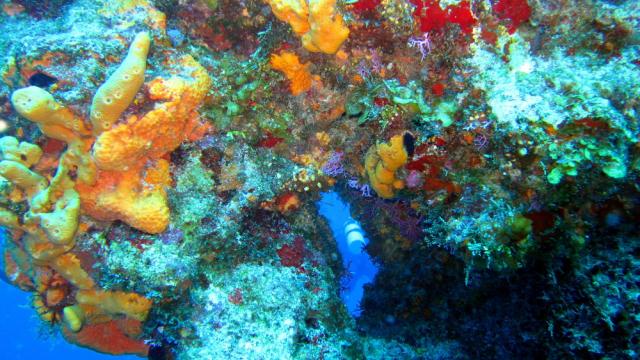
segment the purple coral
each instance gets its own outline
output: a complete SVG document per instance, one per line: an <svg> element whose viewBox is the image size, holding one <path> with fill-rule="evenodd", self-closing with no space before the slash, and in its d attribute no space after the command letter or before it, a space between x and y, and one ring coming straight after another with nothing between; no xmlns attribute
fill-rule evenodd
<svg viewBox="0 0 640 360"><path fill-rule="evenodd" d="M335 177L344 173L344 169L342 164L342 160L344 155L342 152L333 152L322 168L322 171L326 174L330 176Z"/></svg>
<svg viewBox="0 0 640 360"><path fill-rule="evenodd" d="M474 144L478 150L482 149L487 145L489 141L488 140L484 135L480 134L479 134L477 135L476 135L473 141Z"/></svg>
<svg viewBox="0 0 640 360"><path fill-rule="evenodd" d="M382 71L383 65L381 58L378 52L374 50L372 53L371 58L371 62L372 68L374 72L379 73Z"/></svg>
<svg viewBox="0 0 640 360"><path fill-rule="evenodd" d="M369 185L367 184L360 184L360 183L357 179L353 178L349 179L347 183L350 188L360 191L362 196L365 197L372 197L371 189Z"/></svg>
<svg viewBox="0 0 640 360"><path fill-rule="evenodd" d="M371 72L364 60L361 60L356 69L361 78L365 80L368 79L371 73Z"/></svg>
<svg viewBox="0 0 640 360"><path fill-rule="evenodd" d="M370 197L372 196L370 187L368 184L364 184L360 186L361 195L364 197Z"/></svg>
<svg viewBox="0 0 640 360"><path fill-rule="evenodd" d="M412 47L417 47L421 54L421 61L424 61L425 57L431 52L431 41L428 33L424 33L422 37L412 37L408 39L408 46L414 48Z"/></svg>
<svg viewBox="0 0 640 360"><path fill-rule="evenodd" d="M179 229L172 227L170 227L167 231L160 235L160 237L161 241L165 244L177 244L181 242L184 236L184 233Z"/></svg>

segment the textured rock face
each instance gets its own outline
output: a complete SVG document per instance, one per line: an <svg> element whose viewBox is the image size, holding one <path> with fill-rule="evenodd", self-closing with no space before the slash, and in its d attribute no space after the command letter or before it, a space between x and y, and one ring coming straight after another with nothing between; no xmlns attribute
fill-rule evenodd
<svg viewBox="0 0 640 360"><path fill-rule="evenodd" d="M272 1L3 1L0 15L0 225L9 231L3 251L4 274L14 285L33 294L34 311L73 343L106 353L189 359L307 359L414 358L444 359L637 357L638 317L634 296L637 292L638 200L640 84L638 20L640 9L636 1L567 1L551 3L531 0L467 1L446 0ZM362 302L346 306L339 297L349 270L328 224L316 205L324 192L338 192L369 239L366 250L379 270L374 281L363 288Z"/></svg>

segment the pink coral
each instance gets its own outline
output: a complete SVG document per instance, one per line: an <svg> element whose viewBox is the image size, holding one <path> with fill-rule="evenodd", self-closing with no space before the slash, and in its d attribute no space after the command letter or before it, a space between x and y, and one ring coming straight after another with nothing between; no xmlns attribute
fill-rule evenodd
<svg viewBox="0 0 640 360"><path fill-rule="evenodd" d="M416 188L421 186L424 180L423 177L422 172L413 170L411 171L410 171L406 179L405 179L407 187L410 188Z"/></svg>

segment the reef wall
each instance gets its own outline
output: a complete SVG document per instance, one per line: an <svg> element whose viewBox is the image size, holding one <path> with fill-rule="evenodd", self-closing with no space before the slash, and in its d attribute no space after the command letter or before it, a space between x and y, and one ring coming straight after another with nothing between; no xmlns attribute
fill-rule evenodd
<svg viewBox="0 0 640 360"><path fill-rule="evenodd" d="M634 358L639 355L638 290L640 131L640 6L636 1L450 0L249 0L190 0L49 1L1 0L0 21L0 223L10 234L3 250L4 273L10 282L33 295L33 307L49 331L62 334L68 341L108 354L134 354L155 359L357 359ZM325 191L339 192L368 236L367 250L380 270L374 282L365 286L360 318L353 319L340 299L340 279L347 275L330 226L315 205Z"/></svg>

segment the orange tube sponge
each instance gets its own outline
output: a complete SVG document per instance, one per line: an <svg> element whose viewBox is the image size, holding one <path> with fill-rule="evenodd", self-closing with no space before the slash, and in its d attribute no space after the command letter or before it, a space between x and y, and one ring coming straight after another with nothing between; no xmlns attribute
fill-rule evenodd
<svg viewBox="0 0 640 360"><path fill-rule="evenodd" d="M197 108L209 89L211 81L205 69L190 56L185 56L178 64L186 69L185 74L175 75L168 79L157 78L150 83L149 88L150 97L155 100L163 100L164 102L157 104L155 108L141 118L135 116L128 119L127 123L119 125L105 132L97 138L93 148L93 155L98 167L103 170L117 170L122 171L145 162L147 158L156 159L161 157L177 148L193 130L198 120Z"/></svg>
<svg viewBox="0 0 640 360"><path fill-rule="evenodd" d="M335 8L336 0L310 0L307 5L307 0L265 0L270 6L274 15L280 20L289 23L295 33L301 37L303 46L308 50L314 52L321 52L329 54L335 54L344 41L348 38L349 32L340 13Z"/></svg>
<svg viewBox="0 0 640 360"><path fill-rule="evenodd" d="M309 90L312 84L312 76L308 70L309 64L301 64L297 55L291 52L283 51L279 54L274 54L271 56L270 63L273 69L280 71L285 75L290 82L290 88L292 95L296 96Z"/></svg>
<svg viewBox="0 0 640 360"><path fill-rule="evenodd" d="M391 198L395 195L395 191L404 187L404 182L396 177L396 173L408 160L408 154L404 146L403 135L396 135L390 139L388 143L373 145L367 152L365 159L365 170L372 187L381 198Z"/></svg>

